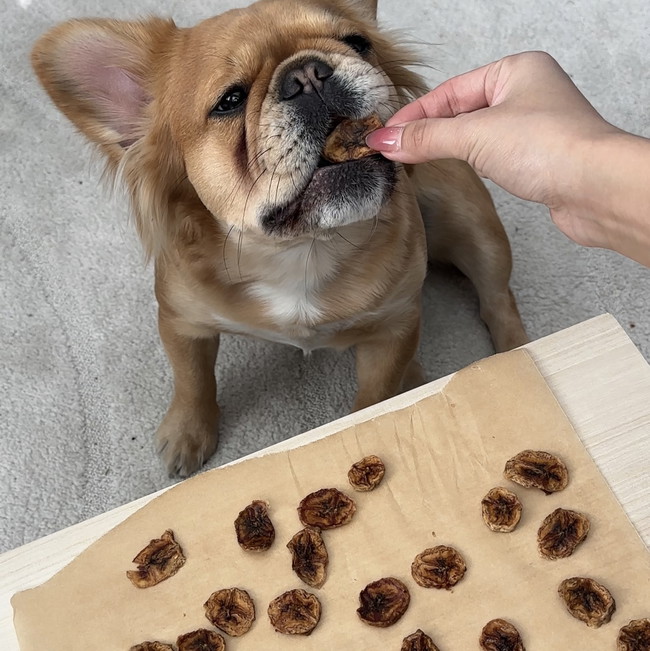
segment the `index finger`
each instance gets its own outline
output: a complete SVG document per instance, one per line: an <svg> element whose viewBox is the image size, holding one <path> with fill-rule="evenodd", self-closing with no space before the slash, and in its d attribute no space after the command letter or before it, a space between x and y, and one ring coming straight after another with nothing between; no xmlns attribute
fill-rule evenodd
<svg viewBox="0 0 650 651"><path fill-rule="evenodd" d="M452 78L444 82L433 90L402 108L387 121L386 126L390 126L427 118L446 118L488 107L491 100L489 96L487 80L494 66L499 62L495 62Z"/></svg>

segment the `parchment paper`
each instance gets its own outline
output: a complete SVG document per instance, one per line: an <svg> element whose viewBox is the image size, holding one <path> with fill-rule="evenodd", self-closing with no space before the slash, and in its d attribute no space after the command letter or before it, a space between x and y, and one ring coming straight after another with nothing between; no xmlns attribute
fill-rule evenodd
<svg viewBox="0 0 650 651"><path fill-rule="evenodd" d="M528 651L613 650L619 628L633 618L650 617L650 555L528 355L523 350L484 360L458 373L442 392L407 408L358 425L307 446L201 474L168 491L115 528L44 585L14 596L15 623L22 651L123 651L143 640L175 641L178 635L208 624L202 604L218 588L237 586L247 589L256 602L257 619L251 631L240 639L227 639L227 651L288 650L304 651L400 649L402 638L421 627L443 651L476 650L482 625L494 617L505 617L519 628ZM338 487L354 497L358 510L352 524L323 533L330 556L329 576L323 588L315 591L324 607L321 622L311 636L288 637L274 632L265 613L269 602L287 589L305 587L293 574L286 543L301 527L295 508L303 496L322 487ZM493 533L482 523L480 499L495 485L509 485L501 476L507 458L526 448L543 449L562 456L572 476L566 491L552 495L511 485L524 503L523 519L514 534ZM619 606L612 622L595 631L568 615L556 592L559 581L572 576L591 576L609 587ZM178 575L150 589L138 590L124 577L134 555L167 528L173 529L188 558ZM548 561L538 556L535 533L544 517L559 506L586 512L593 525L588 539L569 560ZM411 606L399 623L388 629L371 628L357 619L358 593L368 582L390 575L405 581L411 592ZM409 568L416 554L436 544L451 544L463 553L468 565L467 577L450 592L420 588L412 579ZM245 553L237 544L232 523L240 510L254 499L267 499L276 530L276 544L266 553ZM379 454L388 467L383 483L372 493L354 493L346 482L349 465L368 454Z"/></svg>

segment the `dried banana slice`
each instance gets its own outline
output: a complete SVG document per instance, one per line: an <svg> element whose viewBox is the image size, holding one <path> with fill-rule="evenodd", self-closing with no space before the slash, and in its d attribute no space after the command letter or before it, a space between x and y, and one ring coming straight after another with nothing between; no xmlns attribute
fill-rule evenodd
<svg viewBox="0 0 650 651"><path fill-rule="evenodd" d="M206 629L199 629L189 633L179 636L177 640L178 651L225 651L226 647L224 638L219 634L213 631Z"/></svg>
<svg viewBox="0 0 650 651"><path fill-rule="evenodd" d="M229 588L214 592L209 598L204 605L206 617L213 625L232 637L240 637L249 631L255 619L255 608L254 603L247 591L237 588Z"/></svg>
<svg viewBox="0 0 650 651"><path fill-rule="evenodd" d="M268 514L268 503L260 500L255 500L243 510L239 514L234 524L239 545L244 549L248 551L264 551L269 549L273 543L275 538L275 530L271 520Z"/></svg>
<svg viewBox="0 0 650 651"><path fill-rule="evenodd" d="M177 573L186 561L180 546L176 541L172 530L166 530L160 538L151 540L149 544L136 555L132 562L139 564L137 570L130 570L126 572L127 577L136 587L144 589L154 586Z"/></svg>
<svg viewBox="0 0 650 651"><path fill-rule="evenodd" d="M481 648L485 651L526 651L519 632L514 625L507 621L502 619L494 619L487 623L483 629L479 642Z"/></svg>
<svg viewBox="0 0 650 651"><path fill-rule="evenodd" d="M499 532L512 532L517 526L520 520L522 512L522 505L517 495L505 488L501 487L495 487L488 492L481 502L483 519L485 523L492 531Z"/></svg>
<svg viewBox="0 0 650 651"><path fill-rule="evenodd" d="M538 488L548 494L565 489L568 484L569 478L567 467L560 458L545 451L524 450L506 462L504 477L527 488Z"/></svg>
<svg viewBox="0 0 650 651"><path fill-rule="evenodd" d="M329 529L339 527L349 523L355 514L356 506L353 500L336 488L326 488L307 495L301 502L298 508L299 517L302 524L323 529Z"/></svg>
<svg viewBox="0 0 650 651"><path fill-rule="evenodd" d="M361 492L373 491L381 482L385 473L385 466L381 458L375 455L369 455L352 465L348 473L348 479L354 490Z"/></svg>
<svg viewBox="0 0 650 651"><path fill-rule="evenodd" d="M368 584L359 594L360 607L356 610L360 618L369 625L382 628L392 626L402 617L408 608L410 601L410 594L405 584L396 578L388 577Z"/></svg>
<svg viewBox="0 0 650 651"><path fill-rule="evenodd" d="M321 611L321 604L316 596L304 590L294 589L284 593L272 601L268 608L268 615L271 623L277 632L289 635L310 635L320 621Z"/></svg>
<svg viewBox="0 0 650 651"><path fill-rule="evenodd" d="M617 640L617 651L650 651L650 619L644 619L634 620L630 621L627 625L621 628Z"/></svg>
<svg viewBox="0 0 650 651"><path fill-rule="evenodd" d="M365 139L368 134L382 127L382 123L377 115L372 115L364 119L360 120L344 119L333 131L326 140L323 152L323 157L334 164L363 158L377 153L366 145Z"/></svg>
<svg viewBox="0 0 650 651"><path fill-rule="evenodd" d="M570 614L592 628L597 628L610 621L612 616L616 609L615 601L608 589L591 578L575 577L564 580L560 585L558 591Z"/></svg>
<svg viewBox="0 0 650 651"><path fill-rule="evenodd" d="M404 638L401 649L401 651L439 651L438 647L434 644L432 639L421 630L419 628L416 632Z"/></svg>
<svg viewBox="0 0 650 651"><path fill-rule="evenodd" d="M571 556L575 550L587 537L590 529L590 520L585 516L575 511L558 508L545 518L538 531L538 548L541 555L545 558L552 560L564 558Z"/></svg>
<svg viewBox="0 0 650 651"><path fill-rule="evenodd" d="M308 526L293 536L287 545L292 554L292 568L299 578L311 587L320 588L325 582L328 563L328 553L319 529Z"/></svg>
<svg viewBox="0 0 650 651"><path fill-rule="evenodd" d="M436 547L427 549L416 557L411 567L411 572L414 579L420 586L427 588L445 589L449 590L453 587L464 577L466 570L466 564L461 554L452 547L440 545Z"/></svg>

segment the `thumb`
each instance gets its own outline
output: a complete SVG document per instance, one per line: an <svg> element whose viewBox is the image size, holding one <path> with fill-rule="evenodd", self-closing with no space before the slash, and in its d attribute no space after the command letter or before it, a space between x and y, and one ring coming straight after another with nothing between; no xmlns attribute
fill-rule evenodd
<svg viewBox="0 0 650 651"><path fill-rule="evenodd" d="M408 164L420 163L435 159L452 158L467 159L462 142L463 121L457 118L431 118L421 119L399 125L395 125L377 130L368 135L366 141L369 147L381 153L388 159Z"/></svg>

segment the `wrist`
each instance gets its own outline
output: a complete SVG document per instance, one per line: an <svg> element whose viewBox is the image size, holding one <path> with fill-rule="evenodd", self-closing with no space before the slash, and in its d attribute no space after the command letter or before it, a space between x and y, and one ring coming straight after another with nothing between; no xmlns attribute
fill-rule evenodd
<svg viewBox="0 0 650 651"><path fill-rule="evenodd" d="M612 249L645 264L650 264L650 184L649 180L650 160L650 141L609 126L601 134L575 142L575 156L571 156L572 173L565 175L556 205L550 206L556 223L571 238L584 245Z"/></svg>

